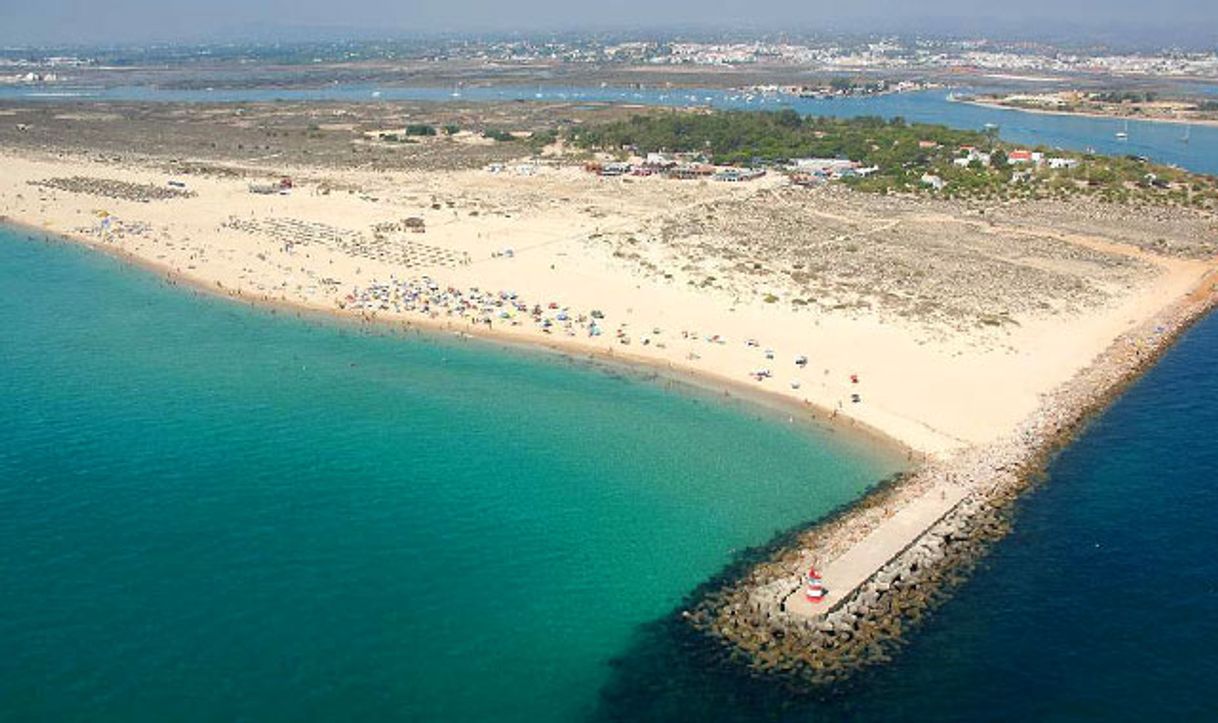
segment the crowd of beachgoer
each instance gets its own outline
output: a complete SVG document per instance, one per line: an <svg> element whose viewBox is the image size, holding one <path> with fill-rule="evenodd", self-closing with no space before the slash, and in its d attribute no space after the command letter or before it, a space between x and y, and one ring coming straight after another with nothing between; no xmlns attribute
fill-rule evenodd
<svg viewBox="0 0 1218 723"><path fill-rule="evenodd" d="M400 280L393 276L389 281L356 288L339 301L339 307L372 315L379 313L417 313L436 319L462 320L491 329L497 324L504 326L534 325L545 333L559 333L574 337L581 336L595 337L603 334L603 314L598 311L577 314L555 302L530 305L515 292L506 290L490 291L474 287L464 290L449 286L442 286L428 276Z"/></svg>
<svg viewBox="0 0 1218 723"><path fill-rule="evenodd" d="M544 303L531 303L512 290L491 291L475 287L464 289L442 285L428 276L401 279L391 275L389 282L374 282L366 286L353 288L337 302L340 309L361 314L370 318L380 314L420 314L432 320L463 321L471 325L488 329L532 326L542 332L570 337L599 337L608 333L603 311L577 312L555 301ZM628 323L620 322L608 335L620 344L667 348L663 331L656 326L633 337ZM701 340L710 345L723 346L728 340L720 334L701 334L696 331L680 331L680 338L686 341ZM763 346L758 340L749 338L744 342L747 347L755 349L769 364L775 361L775 350ZM768 365L749 371L749 376L762 383L773 376ZM798 355L792 360L796 369L805 370L809 362L807 355ZM799 389L802 383L792 379L791 389ZM858 393L851 395L851 402L860 402ZM858 385L858 377L851 375L852 385ZM696 353L690 352L690 360L699 358Z"/></svg>

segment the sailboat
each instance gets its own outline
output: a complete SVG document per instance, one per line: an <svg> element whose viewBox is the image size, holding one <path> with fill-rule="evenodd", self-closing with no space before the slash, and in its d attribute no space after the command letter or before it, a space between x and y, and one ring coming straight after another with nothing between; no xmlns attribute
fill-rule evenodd
<svg viewBox="0 0 1218 723"><path fill-rule="evenodd" d="M1128 140L1128 120L1126 120L1124 124L1124 129L1115 133L1116 139L1121 140Z"/></svg>
<svg viewBox="0 0 1218 723"><path fill-rule="evenodd" d="M1187 144L1190 142L1190 135L1191 127L1186 125L1184 131L1183 135L1181 138L1181 142Z"/></svg>

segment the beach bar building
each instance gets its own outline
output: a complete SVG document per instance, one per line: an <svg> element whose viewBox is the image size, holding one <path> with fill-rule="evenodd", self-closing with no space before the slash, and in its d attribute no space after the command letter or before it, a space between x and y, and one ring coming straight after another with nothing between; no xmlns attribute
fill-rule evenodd
<svg viewBox="0 0 1218 723"><path fill-rule="evenodd" d="M707 164L681 164L672 168L667 172L669 177L680 180L690 180L702 178L710 178L715 172L715 168Z"/></svg>
<svg viewBox="0 0 1218 723"><path fill-rule="evenodd" d="M765 169L736 168L723 168L714 174L714 180L726 182L739 182L755 180L765 175Z"/></svg>

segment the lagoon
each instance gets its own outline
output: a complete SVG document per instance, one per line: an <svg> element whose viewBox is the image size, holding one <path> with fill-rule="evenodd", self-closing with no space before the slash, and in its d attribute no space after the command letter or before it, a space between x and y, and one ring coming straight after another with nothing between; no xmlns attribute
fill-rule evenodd
<svg viewBox="0 0 1218 723"><path fill-rule="evenodd" d="M0 101L107 101L213 103L292 102L370 102L415 101L501 102L510 101L568 102L600 102L675 107L703 106L726 109L775 110L790 107L806 115L902 117L911 122L935 123L961 129L978 130L991 123L997 125L1002 138L1017 143L1117 155L1136 155L1202 173L1218 174L1218 126L1141 121L1128 121L1128 140L1119 140L1115 134L1125 130L1126 122L1118 119L1044 114L972 105L951 100L950 95L983 92L987 89L963 87L864 97L819 99L779 95L751 95L735 90L553 86L492 85L455 89L423 86L378 86L362 84L338 84L315 88L267 88L190 90L141 85L82 87L0 87ZM1183 138L1185 127L1190 128L1188 143Z"/></svg>

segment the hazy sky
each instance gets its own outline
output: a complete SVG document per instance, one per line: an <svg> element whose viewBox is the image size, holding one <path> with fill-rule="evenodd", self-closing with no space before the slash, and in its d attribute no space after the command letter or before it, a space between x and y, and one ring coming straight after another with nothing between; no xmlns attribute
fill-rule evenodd
<svg viewBox="0 0 1218 723"><path fill-rule="evenodd" d="M311 0L0 0L0 44L18 44L210 39L232 31L271 36L277 27L330 29L347 28L385 33L478 30L522 31L564 29L640 28L689 24L730 27L743 25L797 30L882 31L912 30L975 33L988 29L1027 31L1045 27L1047 34L1060 36L1064 27L1084 41L1092 32L1110 37L1114 29L1127 36L1153 32L1156 42L1171 41L1175 31L1193 43L1218 41L1218 0L598 0Z"/></svg>

